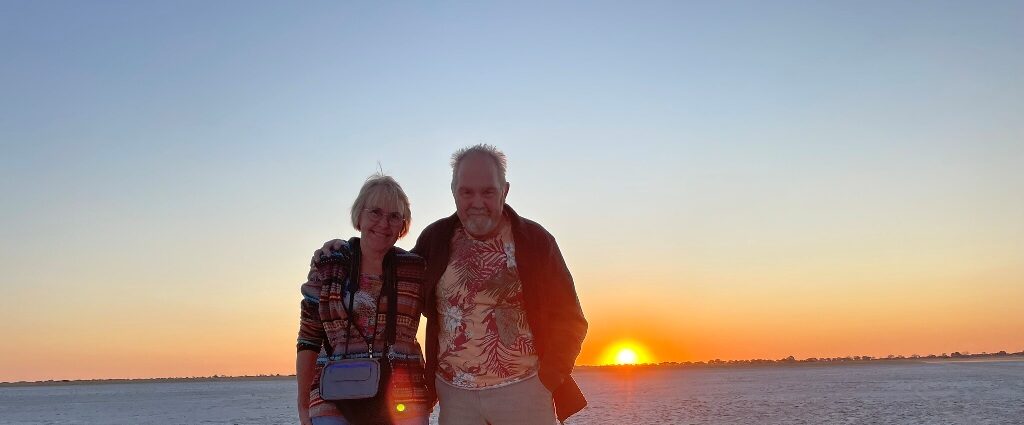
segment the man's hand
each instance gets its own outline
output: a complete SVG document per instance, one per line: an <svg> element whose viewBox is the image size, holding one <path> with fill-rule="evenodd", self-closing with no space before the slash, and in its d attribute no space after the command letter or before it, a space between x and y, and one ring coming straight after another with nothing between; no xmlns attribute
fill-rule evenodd
<svg viewBox="0 0 1024 425"><path fill-rule="evenodd" d="M315 263L322 258L330 256L339 252L341 249L345 241L341 239L334 239L326 242L325 243L322 248L315 251L312 258L312 263Z"/></svg>

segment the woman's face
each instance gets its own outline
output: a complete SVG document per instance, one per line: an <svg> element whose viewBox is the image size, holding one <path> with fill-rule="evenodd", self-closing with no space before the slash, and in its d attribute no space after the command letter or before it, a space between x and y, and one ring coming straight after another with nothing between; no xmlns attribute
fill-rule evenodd
<svg viewBox="0 0 1024 425"><path fill-rule="evenodd" d="M384 251L391 248L396 242L403 227L405 219L401 211L393 211L382 207L370 205L361 212L359 224L361 235L360 243L366 248L376 251Z"/></svg>

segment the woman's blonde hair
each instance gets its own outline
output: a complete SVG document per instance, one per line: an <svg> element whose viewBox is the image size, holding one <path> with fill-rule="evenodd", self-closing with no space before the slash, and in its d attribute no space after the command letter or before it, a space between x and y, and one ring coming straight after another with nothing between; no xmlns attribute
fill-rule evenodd
<svg viewBox="0 0 1024 425"><path fill-rule="evenodd" d="M377 207L383 209L402 213L405 219L401 230L398 235L400 239L408 233L411 223L411 212L409 200L404 191L393 177L377 172L368 177L359 192L351 208L351 221L354 228L361 231L359 220L364 209Z"/></svg>

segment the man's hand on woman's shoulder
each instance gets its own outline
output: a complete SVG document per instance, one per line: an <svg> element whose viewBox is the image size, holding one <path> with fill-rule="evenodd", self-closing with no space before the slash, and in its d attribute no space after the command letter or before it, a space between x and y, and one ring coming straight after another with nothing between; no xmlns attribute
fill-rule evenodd
<svg viewBox="0 0 1024 425"><path fill-rule="evenodd" d="M311 260L311 263L315 264L324 257L328 257L334 255L339 254L346 243L346 241L341 239L333 239L324 243L323 247L315 251Z"/></svg>

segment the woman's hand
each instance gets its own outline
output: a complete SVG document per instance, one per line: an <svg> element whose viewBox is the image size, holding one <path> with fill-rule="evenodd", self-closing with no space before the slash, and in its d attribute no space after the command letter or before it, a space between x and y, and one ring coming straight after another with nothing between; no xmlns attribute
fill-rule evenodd
<svg viewBox="0 0 1024 425"><path fill-rule="evenodd" d="M297 393L297 408L300 424L305 425L312 425L309 413L310 393L314 370L318 353L310 350L303 350L297 352L296 363Z"/></svg>

